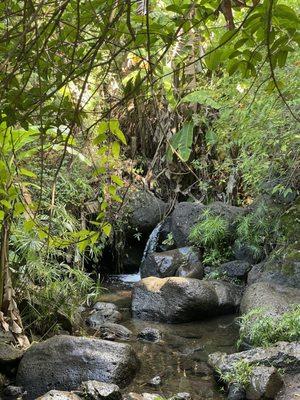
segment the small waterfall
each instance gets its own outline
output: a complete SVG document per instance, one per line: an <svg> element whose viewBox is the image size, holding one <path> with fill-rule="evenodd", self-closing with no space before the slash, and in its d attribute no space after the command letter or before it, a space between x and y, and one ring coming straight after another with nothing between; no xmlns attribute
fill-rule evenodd
<svg viewBox="0 0 300 400"><path fill-rule="evenodd" d="M161 221L154 229L151 233L145 247L141 263L142 266L145 261L146 257L150 254L156 251L157 246L159 238L159 235L163 224Z"/></svg>

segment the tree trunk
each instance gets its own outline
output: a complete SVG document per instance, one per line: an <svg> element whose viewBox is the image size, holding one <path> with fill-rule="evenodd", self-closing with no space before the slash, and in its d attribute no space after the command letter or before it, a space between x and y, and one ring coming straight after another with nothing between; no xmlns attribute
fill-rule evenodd
<svg viewBox="0 0 300 400"><path fill-rule="evenodd" d="M10 214L7 213L2 223L1 236L0 263L0 306L1 314L0 323L2 324L2 328L6 331L10 330L21 347L29 347L29 341L24 332L23 326L19 310L14 298L15 294L13 289L9 266L9 244L10 222Z"/></svg>

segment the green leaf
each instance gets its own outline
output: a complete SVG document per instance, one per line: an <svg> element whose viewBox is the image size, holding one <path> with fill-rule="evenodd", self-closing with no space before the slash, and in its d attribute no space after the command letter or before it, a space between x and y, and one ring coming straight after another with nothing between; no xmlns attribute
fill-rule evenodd
<svg viewBox="0 0 300 400"><path fill-rule="evenodd" d="M25 232L28 232L32 230L35 225L35 222L34 221L30 219L31 220L26 220L23 225Z"/></svg>
<svg viewBox="0 0 300 400"><path fill-rule="evenodd" d="M121 178L116 175L111 175L111 180L116 184L121 187L125 186L124 185L124 181Z"/></svg>
<svg viewBox="0 0 300 400"><path fill-rule="evenodd" d="M0 210L0 221L4 221L3 220L5 216L5 215L4 211Z"/></svg>
<svg viewBox="0 0 300 400"><path fill-rule="evenodd" d="M4 199L2 200L0 200L0 204L1 204L8 209L11 209L11 206L10 202Z"/></svg>
<svg viewBox="0 0 300 400"><path fill-rule="evenodd" d="M189 159L191 152L191 148L193 140L193 134L194 122L189 122L184 124L181 130L179 131L171 138L169 147L167 151L167 155L166 156L168 161L171 161L173 153L177 155L181 161L185 162Z"/></svg>
<svg viewBox="0 0 300 400"><path fill-rule="evenodd" d="M181 130L181 131L178 148L178 154L180 159L185 162L189 159L191 152L191 148L193 140L193 133L194 123L190 122L191 123L186 123Z"/></svg>
<svg viewBox="0 0 300 400"><path fill-rule="evenodd" d="M222 106L212 98L213 94L213 91L208 89L200 89L202 90L195 91L190 93L181 99L180 103L178 104L185 103L196 103L212 107L213 108L218 109Z"/></svg>
<svg viewBox="0 0 300 400"><path fill-rule="evenodd" d="M111 224L107 223L106 224L102 226L102 230L104 234L108 237L109 237L111 232L112 228Z"/></svg>
<svg viewBox="0 0 300 400"><path fill-rule="evenodd" d="M117 129L112 132L122 143L126 145L127 143L126 139L123 133L120 129Z"/></svg>
<svg viewBox="0 0 300 400"><path fill-rule="evenodd" d="M97 130L97 134L100 135L104 133L108 130L108 125L107 121L101 121L99 125Z"/></svg>
<svg viewBox="0 0 300 400"><path fill-rule="evenodd" d="M107 137L106 133L102 133L104 132L100 133L96 136L96 137L93 142L95 146L96 145L97 145L101 143L107 139Z"/></svg>
<svg viewBox="0 0 300 400"><path fill-rule="evenodd" d="M111 151L112 149L112 154L114 158L119 158L120 152L120 143L118 141L114 141L112 144Z"/></svg>
<svg viewBox="0 0 300 400"><path fill-rule="evenodd" d="M19 171L21 175L23 175L34 178L37 178L36 174L31 171L24 168L20 168Z"/></svg>
<svg viewBox="0 0 300 400"><path fill-rule="evenodd" d="M216 70L219 65L221 64L223 53L223 49L216 49L206 56L205 57L205 61L206 65L209 70Z"/></svg>

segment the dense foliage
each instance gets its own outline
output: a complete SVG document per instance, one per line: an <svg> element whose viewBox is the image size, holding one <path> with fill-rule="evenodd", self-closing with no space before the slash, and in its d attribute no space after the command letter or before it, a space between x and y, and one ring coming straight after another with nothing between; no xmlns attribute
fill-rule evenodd
<svg viewBox="0 0 300 400"><path fill-rule="evenodd" d="M72 307L83 302L87 294L97 294L98 287L86 272L86 263L98 258L110 234L126 188L137 181L142 182L166 200L197 199L208 202L213 199L224 200L231 204L250 204L256 195L268 192L287 198L297 191L299 158L298 111L299 107L297 50L300 42L298 7L296 1L257 0L253 1L185 0L128 1L78 0L5 0L0 3L0 218L1 224L0 301L2 326L20 336L23 328L16 301L22 306L26 327L36 325L39 332L46 333L58 322L54 317L45 316L45 306L52 304L61 314L70 316ZM192 232L193 239L208 246L207 262L212 264L228 258L226 223L214 216L210 216ZM237 241L241 236L258 256L266 249L268 230L264 231L263 238L255 236L258 221L244 219L237 229Z"/></svg>
<svg viewBox="0 0 300 400"><path fill-rule="evenodd" d="M280 341L299 341L300 337L300 305L294 307L291 311L288 311L275 318L269 315L264 315L265 310L255 309L249 313L240 318L240 336L239 343L248 342L255 346L261 346L266 347Z"/></svg>

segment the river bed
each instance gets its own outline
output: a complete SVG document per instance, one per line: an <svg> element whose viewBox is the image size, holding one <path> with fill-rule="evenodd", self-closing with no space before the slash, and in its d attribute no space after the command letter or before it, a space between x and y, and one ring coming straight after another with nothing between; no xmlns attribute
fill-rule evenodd
<svg viewBox="0 0 300 400"><path fill-rule="evenodd" d="M235 345L238 337L238 328L235 322L235 315L230 315L212 318L203 321L173 325L132 319L130 311L131 299L131 286L138 280L138 276L135 274L112 277L109 282L105 284L106 289L101 297L101 301L113 302L118 306L124 317L122 324L131 330L134 335L130 343L135 350L141 362L141 368L131 385L126 388L126 392L146 393L157 393L166 397L173 395L179 392L187 392L191 394L193 400L199 400L204 399L217 400L225 398L215 382L212 372L206 363L208 354L217 351L232 353L236 351ZM156 343L146 342L137 340L136 335L146 327L158 328L163 333L163 341ZM149 381L156 376L160 376L161 384L157 386L150 386Z"/></svg>

